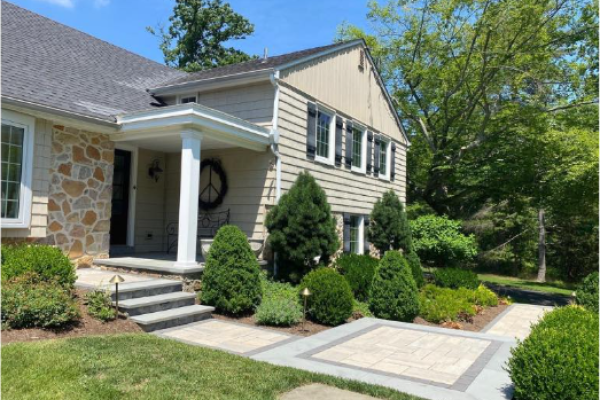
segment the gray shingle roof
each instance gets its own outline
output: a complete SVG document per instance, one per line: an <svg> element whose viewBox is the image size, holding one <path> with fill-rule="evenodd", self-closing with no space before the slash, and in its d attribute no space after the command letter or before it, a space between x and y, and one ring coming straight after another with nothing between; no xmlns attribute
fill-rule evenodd
<svg viewBox="0 0 600 400"><path fill-rule="evenodd" d="M151 108L155 99L147 93L145 89L187 75L76 30L2 0L1 6L2 18L2 38L1 42L2 58L1 68L2 96L109 121L114 121L114 116L119 113Z"/></svg>

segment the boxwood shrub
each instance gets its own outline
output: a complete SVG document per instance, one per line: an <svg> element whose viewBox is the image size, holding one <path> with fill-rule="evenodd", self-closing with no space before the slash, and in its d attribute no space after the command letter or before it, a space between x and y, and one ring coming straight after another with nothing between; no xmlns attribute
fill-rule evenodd
<svg viewBox="0 0 600 400"><path fill-rule="evenodd" d="M16 279L2 283L1 316L3 326L15 329L26 328L59 328L78 320L80 316L78 306L68 290L54 282L43 282L33 283L29 276L24 279Z"/></svg>
<svg viewBox="0 0 600 400"><path fill-rule="evenodd" d="M303 311L298 298L297 288L288 283L272 282L265 279L263 282L263 295L262 300L256 311L255 318L259 324L275 326L291 326L296 324L302 320L303 315Z"/></svg>
<svg viewBox="0 0 600 400"><path fill-rule="evenodd" d="M75 269L68 258L58 248L46 245L35 245L24 244L20 245L3 245L1 251L1 261L2 265L1 272L2 281L6 281L19 276L29 273L33 273L38 276L41 281L58 283L66 288L72 288L76 279Z"/></svg>
<svg viewBox="0 0 600 400"><path fill-rule="evenodd" d="M515 387L515 398L522 400L597 400L599 395L598 389L599 381L598 347L599 343L598 314L578 306L560 307L545 315L541 321L533 327L530 335L511 351L512 355L508 363L508 370Z"/></svg>
<svg viewBox="0 0 600 400"><path fill-rule="evenodd" d="M335 326L343 323L351 316L353 309L353 298L351 289L347 281L337 272L333 269L324 267L312 271L304 277L299 287L300 291L300 296L303 289L308 288L312 294L308 297L307 306L307 312L311 319L322 324Z"/></svg>
<svg viewBox="0 0 600 400"><path fill-rule="evenodd" d="M397 251L388 251L382 259L373 279L373 284L369 301L369 307L375 316L379 318L401 321L411 321L419 314L419 305L418 290L412 274L411 270L403 256Z"/></svg>
<svg viewBox="0 0 600 400"><path fill-rule="evenodd" d="M375 258L368 255L346 254L337 259L335 265L338 270L348 282L356 299L360 301L366 301L371 288L374 274L379 262L380 261Z"/></svg>
<svg viewBox="0 0 600 400"><path fill-rule="evenodd" d="M237 226L227 225L219 229L207 255L202 283L201 302L215 307L217 311L228 314L240 314L252 311L260 303L262 290L259 265L255 256L251 249L246 236Z"/></svg>
<svg viewBox="0 0 600 400"><path fill-rule="evenodd" d="M585 278L580 286L576 292L576 298L577 304L581 305L597 313L599 312L599 272L595 272L590 274Z"/></svg>
<svg viewBox="0 0 600 400"><path fill-rule="evenodd" d="M413 251L408 253L405 257L407 262L410 267L413 277L418 288L424 287L425 281L422 270L421 263L419 257L417 253Z"/></svg>
<svg viewBox="0 0 600 400"><path fill-rule="evenodd" d="M434 279L437 286L454 289L465 288L475 290L479 285L479 281L477 275L473 272L468 270L455 268L439 268L434 273Z"/></svg>

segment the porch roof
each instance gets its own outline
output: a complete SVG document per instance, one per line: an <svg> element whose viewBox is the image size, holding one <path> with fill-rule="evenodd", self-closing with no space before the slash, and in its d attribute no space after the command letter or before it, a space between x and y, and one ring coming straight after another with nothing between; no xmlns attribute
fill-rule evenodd
<svg viewBox="0 0 600 400"><path fill-rule="evenodd" d="M134 142L142 147L155 148L166 151L181 149L181 131L192 129L201 132L209 148L230 147L241 147L264 152L272 142L274 136L271 129L257 125L223 112L195 103L186 103L153 109L122 114L117 116L117 121L120 127L118 132L110 135L110 139L116 142Z"/></svg>

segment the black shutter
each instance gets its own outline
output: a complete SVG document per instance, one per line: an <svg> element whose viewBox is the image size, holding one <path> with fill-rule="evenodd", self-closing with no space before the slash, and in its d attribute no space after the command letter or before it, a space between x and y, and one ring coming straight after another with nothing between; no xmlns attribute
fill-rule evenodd
<svg viewBox="0 0 600 400"><path fill-rule="evenodd" d="M350 214L346 213L343 213L343 250L346 254L350 252Z"/></svg>
<svg viewBox="0 0 600 400"><path fill-rule="evenodd" d="M391 158L390 164L391 162L390 169L390 178L393 182L395 179L395 166L396 168L395 161L396 145L393 141L391 144L391 155L390 160Z"/></svg>
<svg viewBox="0 0 600 400"><path fill-rule="evenodd" d="M372 169L372 165L373 141L374 139L373 134L370 130L367 134L367 151L366 158L367 156L366 165L366 170L367 174L371 174Z"/></svg>
<svg viewBox="0 0 600 400"><path fill-rule="evenodd" d="M307 128L307 141L306 154L308 159L315 160L316 144L316 138L317 116L316 104L308 102Z"/></svg>
<svg viewBox="0 0 600 400"><path fill-rule="evenodd" d="M368 235L370 222L369 217L368 215L365 215L363 221L364 222L363 231L364 235L363 239L364 243L364 254L370 254L370 244L368 240Z"/></svg>
<svg viewBox="0 0 600 400"><path fill-rule="evenodd" d="M374 176L378 176L380 169L380 158L381 144L381 140L379 136L378 135L375 139L375 144L374 159L375 157L374 164Z"/></svg>
<svg viewBox="0 0 600 400"><path fill-rule="evenodd" d="M342 151L343 129L343 121L341 117L337 115L336 120L335 145L335 165L339 167L342 165Z"/></svg>
<svg viewBox="0 0 600 400"><path fill-rule="evenodd" d="M351 168L352 164L353 151L353 133L352 128L353 126L351 121L346 121L346 144L345 165L347 168Z"/></svg>

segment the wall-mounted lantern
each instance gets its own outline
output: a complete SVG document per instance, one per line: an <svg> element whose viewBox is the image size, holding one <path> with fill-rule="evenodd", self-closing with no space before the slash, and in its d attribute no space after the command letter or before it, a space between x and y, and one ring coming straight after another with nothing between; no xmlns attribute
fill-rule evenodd
<svg viewBox="0 0 600 400"><path fill-rule="evenodd" d="M158 158L153 160L149 167L148 172L149 177L155 180L155 182L158 182L160 176L164 171L160 166L160 158L159 160Z"/></svg>

